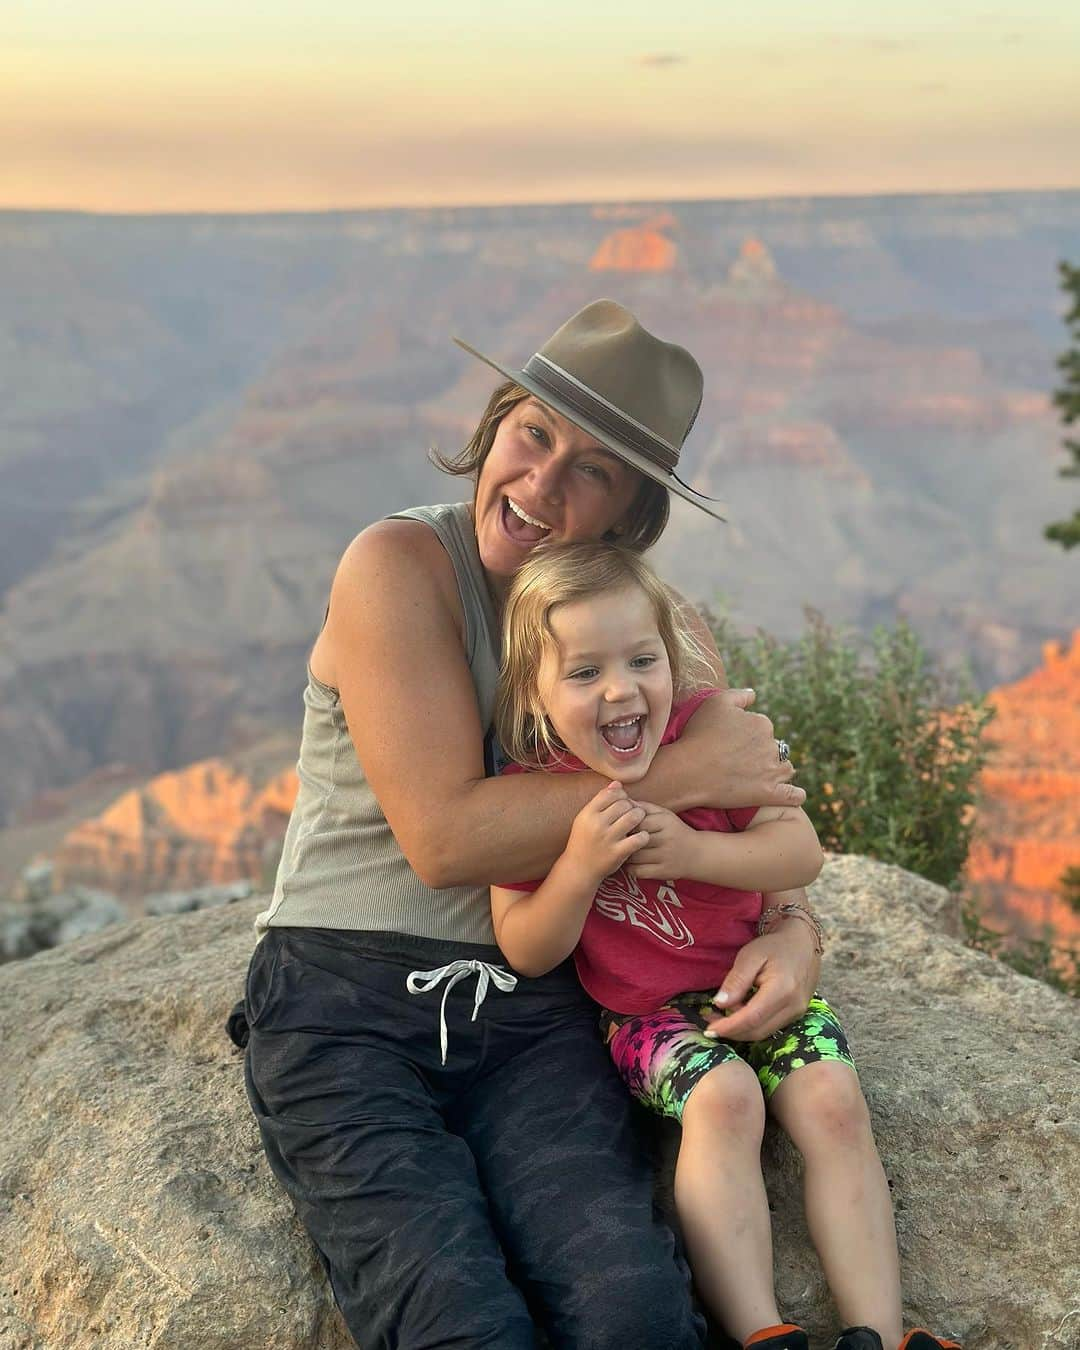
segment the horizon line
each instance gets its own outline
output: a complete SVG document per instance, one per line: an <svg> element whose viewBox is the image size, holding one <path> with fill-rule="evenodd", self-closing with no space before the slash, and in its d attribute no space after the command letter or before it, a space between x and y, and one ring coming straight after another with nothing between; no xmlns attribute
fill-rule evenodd
<svg viewBox="0 0 1080 1350"><path fill-rule="evenodd" d="M483 200L422 204L392 203L368 206L270 207L256 209L154 210L102 210L94 208L0 204L0 215L23 215L109 219L248 219L270 216L311 217L369 215L398 212L449 211L488 211L545 207L566 209L613 205L632 207L673 206L728 203L905 200L930 197L939 198L1027 197L1049 195L1080 195L1080 184L1065 186L968 188L951 191L938 188L897 190L880 192L750 193L744 195L633 197L624 196L564 199L526 199L500 202Z"/></svg>

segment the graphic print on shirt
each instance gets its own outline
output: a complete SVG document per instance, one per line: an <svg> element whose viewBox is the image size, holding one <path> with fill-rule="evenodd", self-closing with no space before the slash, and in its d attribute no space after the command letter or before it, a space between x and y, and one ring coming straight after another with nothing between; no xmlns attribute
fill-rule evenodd
<svg viewBox="0 0 1080 1350"><path fill-rule="evenodd" d="M596 910L605 917L617 922L627 922L646 931L666 945L678 949L694 946L694 937L676 910L683 909L683 904L672 882L657 883L655 898L646 895L635 879L621 868L604 880L596 893L593 903Z"/></svg>

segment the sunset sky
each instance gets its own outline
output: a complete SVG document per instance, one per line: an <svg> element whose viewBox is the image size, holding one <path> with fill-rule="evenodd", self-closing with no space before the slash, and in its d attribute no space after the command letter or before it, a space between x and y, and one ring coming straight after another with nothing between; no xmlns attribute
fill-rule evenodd
<svg viewBox="0 0 1080 1350"><path fill-rule="evenodd" d="M57 207L112 211L236 211L408 205L1080 187L1080 4L1055 0L976 4L920 0L757 0L622 0L618 6L566 1L403 0L378 6L350 0L0 0L0 207Z"/></svg>

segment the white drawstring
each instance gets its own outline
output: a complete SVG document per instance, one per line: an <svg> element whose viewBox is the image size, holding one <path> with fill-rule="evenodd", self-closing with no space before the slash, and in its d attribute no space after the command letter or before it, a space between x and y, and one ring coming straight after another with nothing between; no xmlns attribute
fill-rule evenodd
<svg viewBox="0 0 1080 1350"><path fill-rule="evenodd" d="M440 1040L442 1065L447 1064L448 1034L445 1015L445 1009L448 996L454 986L470 974L475 972L478 976L471 1021L475 1021L480 1007L486 997L490 981L505 993L513 991L517 983L517 978L502 968L477 960L459 959L442 967L427 971L415 971L409 974L406 983L408 991L412 994L428 992L449 976L440 1006Z"/></svg>

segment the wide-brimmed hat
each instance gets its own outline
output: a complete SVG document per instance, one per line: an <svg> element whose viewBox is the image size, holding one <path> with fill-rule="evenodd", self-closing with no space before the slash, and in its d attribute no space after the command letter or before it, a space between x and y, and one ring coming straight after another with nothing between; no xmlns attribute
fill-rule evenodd
<svg viewBox="0 0 1080 1350"><path fill-rule="evenodd" d="M518 371L493 360L455 336L456 344L528 391L636 469L721 521L721 504L689 487L675 472L683 445L701 408L703 375L693 356L681 346L661 340L646 330L629 310L611 300L596 300L573 315Z"/></svg>

